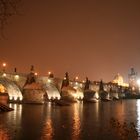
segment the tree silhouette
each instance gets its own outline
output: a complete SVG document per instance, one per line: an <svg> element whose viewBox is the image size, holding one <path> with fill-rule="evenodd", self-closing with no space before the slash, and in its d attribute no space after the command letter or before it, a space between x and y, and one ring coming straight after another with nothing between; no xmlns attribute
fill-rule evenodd
<svg viewBox="0 0 140 140"><path fill-rule="evenodd" d="M11 16L18 15L19 11L18 13L18 7L21 0L0 0L0 36L4 37L4 31L3 33L5 26L6 25L8 20Z"/></svg>

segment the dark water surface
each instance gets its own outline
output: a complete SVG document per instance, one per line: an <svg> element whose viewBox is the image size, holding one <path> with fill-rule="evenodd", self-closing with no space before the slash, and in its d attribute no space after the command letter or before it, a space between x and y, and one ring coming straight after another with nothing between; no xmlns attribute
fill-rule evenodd
<svg viewBox="0 0 140 140"><path fill-rule="evenodd" d="M122 102L120 101L102 102L90 104L83 104L82 102L76 103L70 106L65 106L61 107L52 105L49 103L45 105L15 104L10 104L11 107L15 110L10 112L0 114L0 140L111 140L115 140L114 134L110 133L111 128L110 127L110 118L113 117L117 119L122 123L126 121L127 122L134 122L140 135L140 100L123 100Z"/></svg>

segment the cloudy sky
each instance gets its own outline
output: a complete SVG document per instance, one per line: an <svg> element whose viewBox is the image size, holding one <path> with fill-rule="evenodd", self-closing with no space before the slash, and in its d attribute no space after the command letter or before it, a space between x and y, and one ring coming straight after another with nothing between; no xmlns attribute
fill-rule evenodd
<svg viewBox="0 0 140 140"><path fill-rule="evenodd" d="M4 61L8 63L7 70L13 70L15 66L21 72L28 72L32 64L34 65L37 72L42 75L46 75L48 71L54 72L57 77L62 77L67 70L71 77L71 78L78 75L81 80L87 76L92 80L100 80L101 78L105 81L111 81L116 73L120 73L127 81L127 76L130 68L134 67L139 74L140 72L140 0L67 0L23 0L19 7L20 16L16 16L9 19L8 24L5 29L5 34L7 39L1 39L0 42L0 64Z"/></svg>

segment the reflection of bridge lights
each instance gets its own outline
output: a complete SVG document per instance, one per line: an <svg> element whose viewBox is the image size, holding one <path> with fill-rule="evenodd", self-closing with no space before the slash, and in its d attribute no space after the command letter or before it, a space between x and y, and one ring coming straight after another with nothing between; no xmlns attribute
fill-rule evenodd
<svg viewBox="0 0 140 140"><path fill-rule="evenodd" d="M12 104L10 102L9 107L12 108Z"/></svg>
<svg viewBox="0 0 140 140"><path fill-rule="evenodd" d="M17 104L14 104L14 109L16 112L17 108Z"/></svg>
<svg viewBox="0 0 140 140"><path fill-rule="evenodd" d="M8 98L11 100L14 98L11 96Z"/></svg>

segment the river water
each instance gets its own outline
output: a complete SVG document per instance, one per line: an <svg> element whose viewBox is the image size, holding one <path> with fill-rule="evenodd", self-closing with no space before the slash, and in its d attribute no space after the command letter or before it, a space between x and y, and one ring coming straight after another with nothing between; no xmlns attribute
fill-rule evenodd
<svg viewBox="0 0 140 140"><path fill-rule="evenodd" d="M87 104L81 102L75 103L70 106L56 106L50 103L43 105L19 104L10 104L11 107L14 108L14 111L3 113L0 114L0 140L113 140L117 139L111 130L113 129L110 126L110 118L114 117L116 119L121 123L125 122L129 123L130 122L134 122L140 135L140 100L124 100L122 101L117 101L103 102Z"/></svg>

